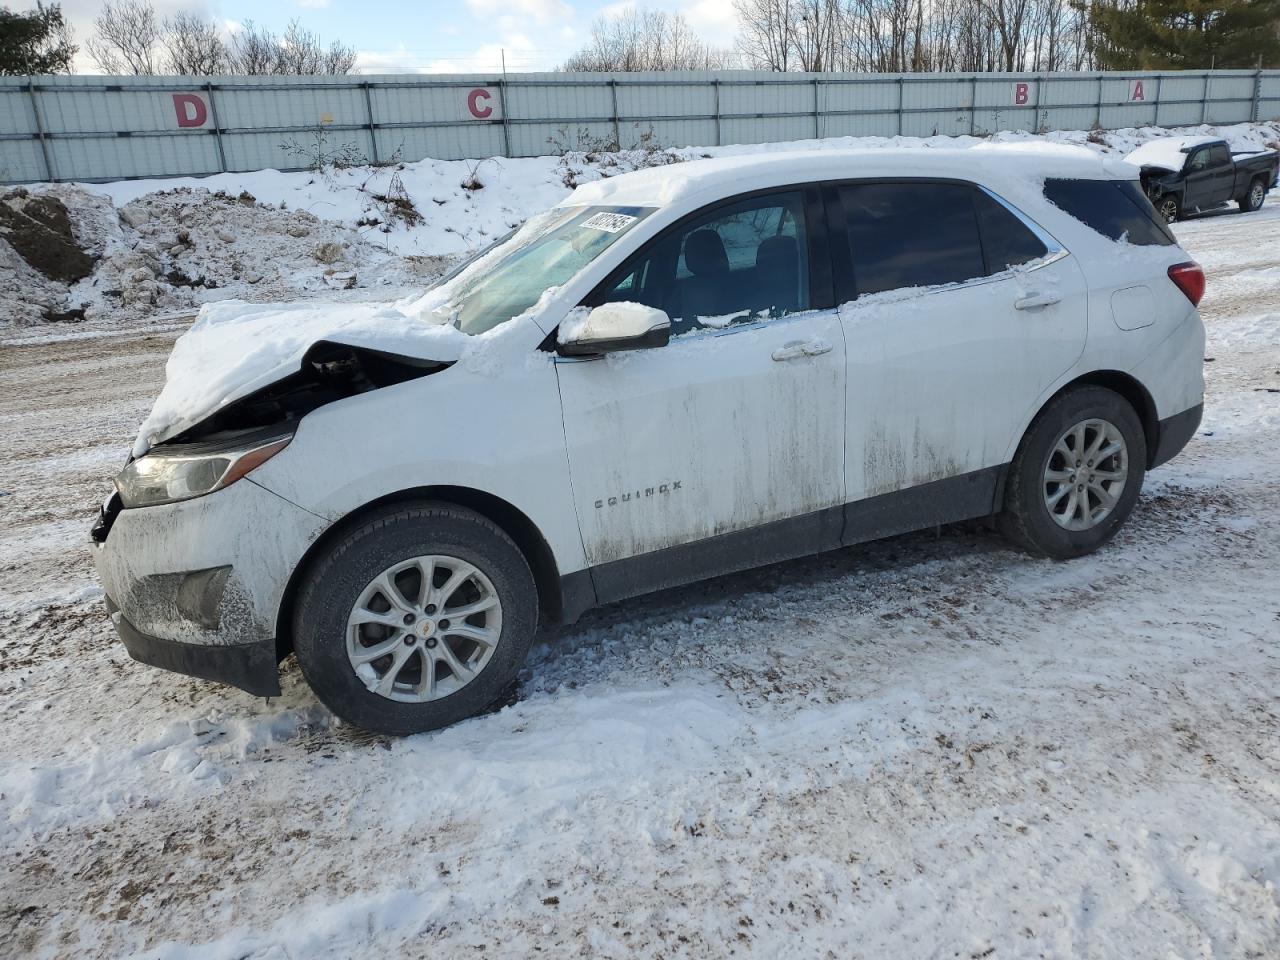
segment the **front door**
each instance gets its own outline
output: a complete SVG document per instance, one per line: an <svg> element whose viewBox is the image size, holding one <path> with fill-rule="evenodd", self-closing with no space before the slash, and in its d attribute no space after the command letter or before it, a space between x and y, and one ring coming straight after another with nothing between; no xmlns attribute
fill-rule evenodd
<svg viewBox="0 0 1280 960"><path fill-rule="evenodd" d="M845 290L840 313L848 349L846 475L850 506L847 541L990 512L999 470L1037 398L1080 357L1087 333L1087 289L1082 270L1050 238L997 197L967 183L895 181L844 184L828 194L838 207L848 241L833 248L848 257L857 290ZM867 501L883 504L875 512L865 509Z"/></svg>
<svg viewBox="0 0 1280 960"><path fill-rule="evenodd" d="M822 212L815 190L796 189L721 204L667 230L616 272L588 305L610 300L639 302L665 310L672 319L673 338L667 346L591 359L558 358L557 365L573 492L586 554L601 601L834 546L839 542L840 507L844 498L844 340L829 288L829 270L810 270Z"/></svg>

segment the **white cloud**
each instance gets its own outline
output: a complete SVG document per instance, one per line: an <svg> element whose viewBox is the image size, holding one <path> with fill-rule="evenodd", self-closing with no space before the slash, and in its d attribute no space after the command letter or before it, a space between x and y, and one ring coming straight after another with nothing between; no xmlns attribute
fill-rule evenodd
<svg viewBox="0 0 1280 960"><path fill-rule="evenodd" d="M329 0L296 0L297 5L302 8L311 9L321 9L329 7Z"/></svg>
<svg viewBox="0 0 1280 960"><path fill-rule="evenodd" d="M574 15L572 8L563 0L466 0L466 5L475 15L483 17L514 14L533 19L537 24L548 24L560 19L571 19Z"/></svg>

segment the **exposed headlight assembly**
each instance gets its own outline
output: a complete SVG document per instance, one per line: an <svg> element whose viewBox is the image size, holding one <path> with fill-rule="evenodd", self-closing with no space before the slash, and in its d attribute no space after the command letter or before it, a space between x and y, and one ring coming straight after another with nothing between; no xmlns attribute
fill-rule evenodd
<svg viewBox="0 0 1280 960"><path fill-rule="evenodd" d="M231 445L193 444L159 448L129 463L116 479L115 484L124 508L158 505L195 498L223 488L240 479L285 448L292 439L291 435L263 440L260 435L255 441Z"/></svg>

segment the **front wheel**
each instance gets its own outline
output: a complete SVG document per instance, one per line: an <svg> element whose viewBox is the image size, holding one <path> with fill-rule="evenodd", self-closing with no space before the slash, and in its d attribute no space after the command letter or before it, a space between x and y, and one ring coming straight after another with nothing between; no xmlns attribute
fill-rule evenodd
<svg viewBox="0 0 1280 960"><path fill-rule="evenodd" d="M1251 183L1247 193L1238 203L1241 212L1255 212L1263 206L1267 190L1263 179L1258 178Z"/></svg>
<svg viewBox="0 0 1280 960"><path fill-rule="evenodd" d="M537 623L536 586L523 553L503 531L485 517L461 507L436 503L392 508L367 518L326 550L311 565L300 588L294 614L294 649L303 674L319 699L335 714L358 727L385 734L404 735L440 728L484 711L507 692L527 654Z"/></svg>
<svg viewBox="0 0 1280 960"><path fill-rule="evenodd" d="M1112 538L1131 513L1143 483L1147 453L1142 424L1132 406L1121 396L1103 387L1087 386L1073 389L1052 401L1028 430L1015 457L1006 484L1005 502L999 525L1006 536L1033 554L1065 560L1091 553Z"/></svg>
<svg viewBox="0 0 1280 960"><path fill-rule="evenodd" d="M1158 199L1155 203L1156 210L1165 222L1171 224L1178 221L1181 217L1181 206L1177 197L1173 195L1164 195Z"/></svg>

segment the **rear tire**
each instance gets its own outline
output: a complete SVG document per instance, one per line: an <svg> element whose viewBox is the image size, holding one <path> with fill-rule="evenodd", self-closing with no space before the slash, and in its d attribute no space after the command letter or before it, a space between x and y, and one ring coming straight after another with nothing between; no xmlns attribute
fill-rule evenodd
<svg viewBox="0 0 1280 960"><path fill-rule="evenodd" d="M391 507L366 518L313 561L300 586L293 619L294 649L303 674L318 698L336 715L354 725L380 734L405 735L437 729L483 712L506 695L526 657L536 629L538 609L533 575L520 549L498 526L474 511L441 502Z"/></svg>
<svg viewBox="0 0 1280 960"><path fill-rule="evenodd" d="M1263 205L1267 191L1264 178L1259 177L1252 181L1244 197L1237 201L1241 213L1257 212Z"/></svg>
<svg viewBox="0 0 1280 960"><path fill-rule="evenodd" d="M997 522L1003 534L1031 554L1067 560L1093 552L1111 539L1131 514L1143 483L1147 453L1142 423L1130 403L1114 391L1094 385L1075 388L1054 399L1037 417L1022 440L1006 481L1004 509Z"/></svg>

